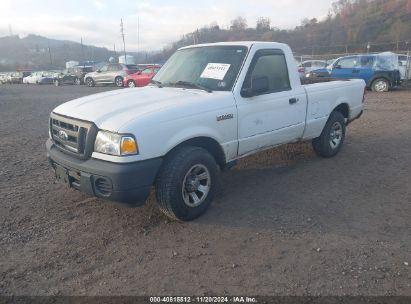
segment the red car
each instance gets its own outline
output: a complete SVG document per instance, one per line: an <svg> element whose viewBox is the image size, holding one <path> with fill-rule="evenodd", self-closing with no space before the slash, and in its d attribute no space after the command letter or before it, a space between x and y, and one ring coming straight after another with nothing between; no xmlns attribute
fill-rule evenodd
<svg viewBox="0 0 411 304"><path fill-rule="evenodd" d="M139 71L126 77L123 82L123 86L132 88L135 87L142 87L148 85L153 77L158 72L161 67L159 66L149 66L151 67L147 67L141 71Z"/></svg>

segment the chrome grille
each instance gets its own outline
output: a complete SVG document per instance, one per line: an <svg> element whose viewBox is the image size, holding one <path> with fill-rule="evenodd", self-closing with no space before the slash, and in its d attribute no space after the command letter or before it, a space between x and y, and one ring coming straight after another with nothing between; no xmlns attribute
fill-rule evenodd
<svg viewBox="0 0 411 304"><path fill-rule="evenodd" d="M50 131L53 142L62 150L77 154L80 156L84 156L86 151L87 143L87 138L90 133L90 129L92 128L92 124L87 122L80 121L75 119L69 118L52 113L50 117Z"/></svg>

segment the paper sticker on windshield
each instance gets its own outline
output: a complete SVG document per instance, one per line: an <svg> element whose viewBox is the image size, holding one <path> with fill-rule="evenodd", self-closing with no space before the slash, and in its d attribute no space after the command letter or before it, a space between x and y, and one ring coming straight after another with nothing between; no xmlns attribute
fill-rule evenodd
<svg viewBox="0 0 411 304"><path fill-rule="evenodd" d="M214 79L219 80L223 80L231 65L230 64L214 63L208 63L208 64L202 73L200 77L203 78Z"/></svg>

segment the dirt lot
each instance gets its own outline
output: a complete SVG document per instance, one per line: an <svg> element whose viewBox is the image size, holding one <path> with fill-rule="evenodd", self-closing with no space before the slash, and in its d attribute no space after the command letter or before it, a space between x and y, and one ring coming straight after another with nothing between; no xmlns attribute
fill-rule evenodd
<svg viewBox="0 0 411 304"><path fill-rule="evenodd" d="M369 94L364 116L349 127L345 146L337 157L329 160L316 158L309 144L292 145L246 159L236 168L222 175L223 189L206 215L192 223L169 222L156 208L154 198L144 208L132 209L91 198L57 184L47 164L44 145L48 135L47 124L49 112L56 106L70 99L114 88L104 88L2 85L0 89L0 295L12 295L265 295L411 295L411 107L411 91L400 91L384 94Z"/></svg>

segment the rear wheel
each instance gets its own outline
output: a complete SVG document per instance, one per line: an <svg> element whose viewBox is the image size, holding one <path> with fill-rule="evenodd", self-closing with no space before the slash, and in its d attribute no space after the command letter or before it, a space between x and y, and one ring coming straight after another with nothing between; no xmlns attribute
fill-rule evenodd
<svg viewBox="0 0 411 304"><path fill-rule="evenodd" d="M95 86L95 83L93 79L89 77L89 78L86 79L86 82L87 86L91 87Z"/></svg>
<svg viewBox="0 0 411 304"><path fill-rule="evenodd" d="M56 79L54 82L55 87L56 86L59 86L60 85L60 81Z"/></svg>
<svg viewBox="0 0 411 304"><path fill-rule="evenodd" d="M343 144L345 137L346 128L346 124L344 116L339 112L332 112L320 136L320 137L313 139L312 144L316 154L322 157L329 158L335 156L340 150Z"/></svg>
<svg viewBox="0 0 411 304"><path fill-rule="evenodd" d="M133 88L137 86L136 85L134 81L133 80L129 80L127 83L127 84L129 88Z"/></svg>
<svg viewBox="0 0 411 304"><path fill-rule="evenodd" d="M388 92L390 88L390 84L389 83L386 79L382 78L374 80L371 86L372 91L377 92Z"/></svg>
<svg viewBox="0 0 411 304"><path fill-rule="evenodd" d="M115 85L118 87L122 87L123 85L123 78L121 77L116 77L115 80Z"/></svg>
<svg viewBox="0 0 411 304"><path fill-rule="evenodd" d="M202 215L208 208L213 198L218 176L218 168L215 159L204 149L190 146L180 148L167 157L156 181L156 195L159 207L168 217L182 221L190 221Z"/></svg>
<svg viewBox="0 0 411 304"><path fill-rule="evenodd" d="M81 85L81 83L80 79L76 77L74 80L74 84L77 85Z"/></svg>

